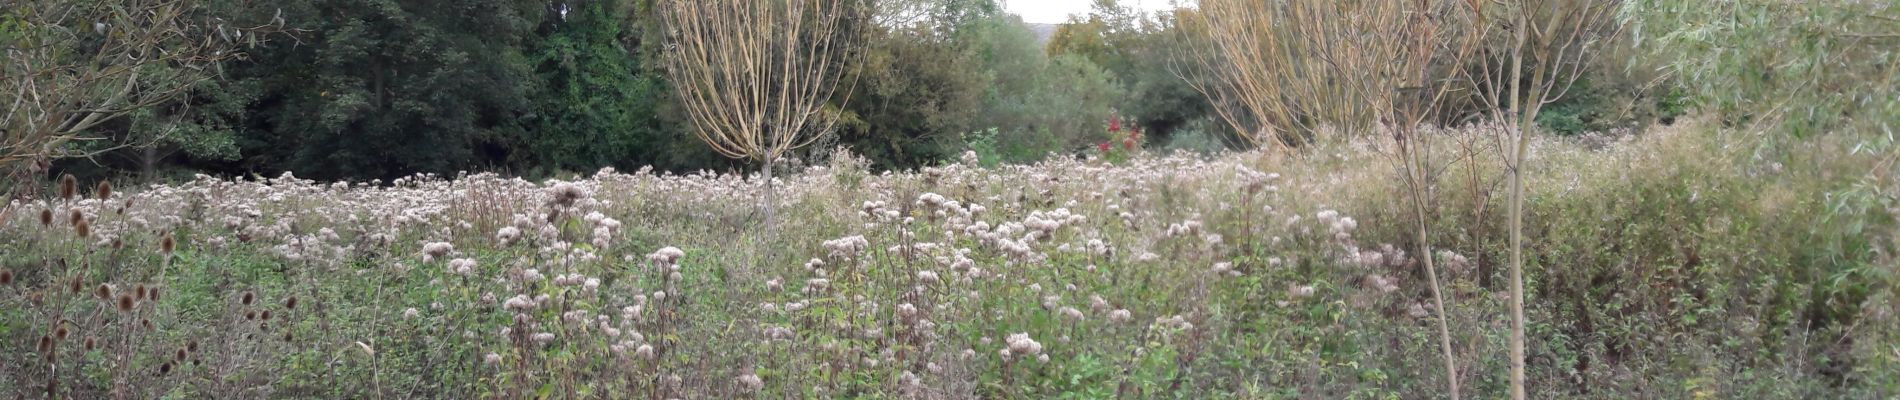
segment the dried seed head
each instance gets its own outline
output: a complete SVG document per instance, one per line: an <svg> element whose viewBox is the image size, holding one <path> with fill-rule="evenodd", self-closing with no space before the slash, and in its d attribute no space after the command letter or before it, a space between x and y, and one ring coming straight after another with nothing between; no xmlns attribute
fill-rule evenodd
<svg viewBox="0 0 1900 400"><path fill-rule="evenodd" d="M70 279L68 284L69 288L69 291L75 294L82 292L83 285L82 276L75 276Z"/></svg>
<svg viewBox="0 0 1900 400"><path fill-rule="evenodd" d="M134 295L137 300L143 301L148 299L148 288L143 284L139 284L135 286Z"/></svg>
<svg viewBox="0 0 1900 400"><path fill-rule="evenodd" d="M168 374L173 368L173 363L169 362L166 362L159 367L159 374L164 375Z"/></svg>
<svg viewBox="0 0 1900 400"><path fill-rule="evenodd" d="M61 198L68 201L72 200L77 194L77 178L69 173L61 176L58 188L58 192Z"/></svg>
<svg viewBox="0 0 1900 400"><path fill-rule="evenodd" d="M150 288L147 295L149 301L156 302L160 300L161 296L161 289L155 286Z"/></svg>
<svg viewBox="0 0 1900 400"><path fill-rule="evenodd" d="M161 253L168 256L172 254L175 249L175 241L173 237L169 232L160 238L159 249Z"/></svg>
<svg viewBox="0 0 1900 400"><path fill-rule="evenodd" d="M247 306L252 305L255 300L255 294L251 292L247 291L240 294L240 304Z"/></svg>
<svg viewBox="0 0 1900 400"><path fill-rule="evenodd" d="M298 303L298 298L294 295L286 298L284 305L284 309L289 310L295 309Z"/></svg>
<svg viewBox="0 0 1900 400"><path fill-rule="evenodd" d="M89 238L91 231L90 224L86 221L82 219L74 226L75 232L80 238Z"/></svg>
<svg viewBox="0 0 1900 400"><path fill-rule="evenodd" d="M254 311L246 311L246 312L244 316L246 320L255 320L256 318L256 312Z"/></svg>
<svg viewBox="0 0 1900 400"><path fill-rule="evenodd" d="M95 188L95 198L103 201L111 197L112 192L112 188L109 182L101 180Z"/></svg>
<svg viewBox="0 0 1900 400"><path fill-rule="evenodd" d="M136 305L136 300L131 294L120 294L116 304L119 311L124 312L130 312Z"/></svg>
<svg viewBox="0 0 1900 400"><path fill-rule="evenodd" d="M283 341L287 342L291 342L295 339L294 338L293 334L287 330L284 335L283 337Z"/></svg>
<svg viewBox="0 0 1900 400"><path fill-rule="evenodd" d="M50 208L46 208L41 211L39 215L39 221L42 226L49 226L52 222L54 214Z"/></svg>
<svg viewBox="0 0 1900 400"><path fill-rule="evenodd" d="M198 352L199 343L194 340L192 340L187 342L185 349L189 352Z"/></svg>
<svg viewBox="0 0 1900 400"><path fill-rule="evenodd" d="M101 300L108 300L113 298L112 289L110 285L102 283L95 288L94 296Z"/></svg>
<svg viewBox="0 0 1900 400"><path fill-rule="evenodd" d="M112 241L111 246L114 250L120 250L124 248L124 243L123 239L118 237L114 237Z"/></svg>
<svg viewBox="0 0 1900 400"><path fill-rule="evenodd" d="M39 352L46 353L50 353L53 348L54 340L50 335L43 335L38 341L37 348Z"/></svg>
<svg viewBox="0 0 1900 400"><path fill-rule="evenodd" d="M272 310L263 310L260 315L260 320L267 321L271 320L272 316Z"/></svg>
<svg viewBox="0 0 1900 400"><path fill-rule="evenodd" d="M69 337L71 331L67 323L63 322L55 329L54 334L54 338L59 341L62 341Z"/></svg>
<svg viewBox="0 0 1900 400"><path fill-rule="evenodd" d="M68 221L69 225L76 226L81 222L86 220L85 219L84 213L77 209L71 209L68 214Z"/></svg>
<svg viewBox="0 0 1900 400"><path fill-rule="evenodd" d="M179 361L183 361L187 358L188 354L187 350L183 348L180 348L175 351L173 355L174 360Z"/></svg>
<svg viewBox="0 0 1900 400"><path fill-rule="evenodd" d="M89 336L84 339L84 349L87 351L91 351L97 349L97 338Z"/></svg>
<svg viewBox="0 0 1900 400"><path fill-rule="evenodd" d="M0 270L0 285L10 285L13 281L14 276L12 270Z"/></svg>
<svg viewBox="0 0 1900 400"><path fill-rule="evenodd" d="M154 330L154 325L151 320L142 318L139 325L148 331Z"/></svg>

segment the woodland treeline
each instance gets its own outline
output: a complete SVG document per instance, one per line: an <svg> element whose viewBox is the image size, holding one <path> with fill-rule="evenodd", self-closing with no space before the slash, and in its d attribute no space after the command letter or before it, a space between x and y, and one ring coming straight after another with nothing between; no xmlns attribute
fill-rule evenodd
<svg viewBox="0 0 1900 400"><path fill-rule="evenodd" d="M743 169L742 163L718 156L693 137L663 68L664 33L653 0L344 0L296 0L279 2L209 1L187 11L197 19L277 26L234 59L207 66L215 75L179 84L184 93L86 129L92 140L66 143L68 157L46 157L24 175L45 177L67 172L93 177L173 178L196 173L273 176L286 171L315 179L387 179L415 173L455 174L459 171L496 171L527 176L646 166L675 171ZM1216 109L1195 87L1210 80L1191 50L1208 46L1194 23L1196 8L1151 14L1103 0L1089 13L1057 26L1033 26L1004 11L995 0L886 0L852 3L847 23L861 24L863 47L845 62L852 75L825 111L838 117L836 128L808 152L846 146L887 170L934 164L974 149L989 163L1033 161L1049 155L1082 152L1129 136L1108 134L1111 123L1136 131L1145 148L1209 151L1243 145ZM1684 95L1662 72L1629 66L1637 51L1627 46L1592 63L1571 93L1538 117L1545 127L1567 134L1631 127L1669 119L1686 108Z"/></svg>

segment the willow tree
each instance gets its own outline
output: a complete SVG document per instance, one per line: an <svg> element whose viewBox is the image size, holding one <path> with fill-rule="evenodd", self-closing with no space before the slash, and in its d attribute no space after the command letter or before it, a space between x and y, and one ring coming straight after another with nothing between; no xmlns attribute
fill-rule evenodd
<svg viewBox="0 0 1900 400"><path fill-rule="evenodd" d="M160 0L31 0L0 2L0 60L0 116L0 173L20 181L53 159L93 156L117 149L145 145L164 138L161 133L147 132L129 139L106 136L93 128L150 107L179 99L199 83L216 78L221 63L243 57L243 49L263 43L266 34L283 28L281 17L245 25L213 15L207 5L194 1Z"/></svg>
<svg viewBox="0 0 1900 400"><path fill-rule="evenodd" d="M1342 134L1368 138L1395 161L1395 185L1409 196L1414 237L1419 248L1437 322L1436 328L1450 398L1460 398L1459 375L1437 268L1428 234L1438 168L1432 155L1434 133L1419 128L1439 115L1443 101L1455 88L1456 68L1479 44L1470 27L1477 18L1475 0L1201 0L1201 17L1193 21L1206 36L1192 56L1208 74L1199 89L1218 105L1220 115L1241 132L1258 132L1248 136L1259 145L1289 145L1308 140L1323 127Z"/></svg>
<svg viewBox="0 0 1900 400"><path fill-rule="evenodd" d="M1233 0L1200 0L1198 14L1189 14L1183 34L1204 36L1187 41L1196 45L1185 48L1186 57L1199 65L1185 69L1203 74L1187 80L1210 101L1217 116L1253 146L1285 147L1308 141L1320 127L1333 127L1348 131L1363 131L1375 120L1373 104L1361 96L1369 94L1333 78L1363 78L1374 65L1332 65L1321 53L1341 54L1351 51L1334 35L1337 28L1358 27L1354 22L1336 19L1346 14L1359 12L1328 2Z"/></svg>
<svg viewBox="0 0 1900 400"><path fill-rule="evenodd" d="M661 6L660 14L668 30L666 71L693 125L695 135L723 156L760 162L765 191L762 202L768 227L772 224L775 198L772 174L775 163L793 150L811 143L830 131L838 119L827 107L832 100L847 101L853 79L845 60L862 47L863 5L857 1L837 0L672 0Z"/></svg>

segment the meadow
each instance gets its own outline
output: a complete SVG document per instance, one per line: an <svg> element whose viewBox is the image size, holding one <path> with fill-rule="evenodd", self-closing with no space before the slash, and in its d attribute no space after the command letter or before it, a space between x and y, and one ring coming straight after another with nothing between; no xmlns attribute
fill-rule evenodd
<svg viewBox="0 0 1900 400"><path fill-rule="evenodd" d="M1461 380L1470 396L1495 399L1506 390L1508 320L1501 268L1499 167L1488 135L1445 130L1430 233L1437 246L1424 253L1414 241L1390 157L1365 142L1324 143L1297 153L1120 154L986 167L969 153L962 160L905 172L874 172L845 150L779 175L774 218L762 218L758 175L611 170L538 182L485 173L329 184L284 176L190 181L134 188L67 179L37 201L13 201L0 216L0 393L19 398L577 398L1399 398L1438 398L1445 384L1420 258L1437 260ZM1539 136L1527 182L1529 386L1534 398L1887 398L1900 394L1900 325L1895 316L1896 191L1892 156L1822 139L1775 147L1749 145L1745 134L1698 119L1648 133L1590 140Z"/></svg>

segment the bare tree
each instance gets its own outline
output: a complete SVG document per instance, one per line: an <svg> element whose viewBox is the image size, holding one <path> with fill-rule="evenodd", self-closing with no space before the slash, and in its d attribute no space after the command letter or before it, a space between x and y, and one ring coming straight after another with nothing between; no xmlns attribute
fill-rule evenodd
<svg viewBox="0 0 1900 400"><path fill-rule="evenodd" d="M1306 44L1301 50L1319 60L1325 74L1307 80L1329 82L1346 94L1339 97L1361 103L1332 117L1352 121L1364 119L1381 140L1372 141L1394 158L1399 185L1411 204L1414 239L1427 277L1450 398L1461 398L1455 350L1452 346L1445 301L1428 229L1433 218L1435 188L1442 166L1435 161L1433 140L1439 133L1421 129L1440 112L1444 97L1458 86L1452 83L1456 69L1478 44L1467 28L1475 18L1475 6L1459 0L1389 0L1339 1L1297 0L1285 2L1296 20L1289 24Z"/></svg>
<svg viewBox="0 0 1900 400"><path fill-rule="evenodd" d="M1187 77L1187 81L1210 100L1217 115L1250 144L1283 148L1312 140L1312 134L1324 125L1350 132L1361 132L1375 121L1372 103L1351 81L1368 79L1374 65L1359 64L1372 55L1348 43L1367 43L1360 37L1346 37L1371 26L1364 21L1340 18L1363 12L1370 2L1261 1L1245 0L1200 0L1197 13L1188 13L1181 33L1206 36L1188 42L1198 44L1185 49L1203 76Z"/></svg>
<svg viewBox="0 0 1900 400"><path fill-rule="evenodd" d="M4 46L4 57L0 57L0 89L6 102L0 108L0 170L13 182L23 181L54 159L93 156L117 149L146 145L164 137L158 133L116 139L91 130L97 126L142 109L179 98L198 83L216 77L221 63L244 57L242 50L263 43L267 34L282 28L282 18L246 26L209 15L201 2L180 0L31 0L22 2L8 1L0 16L0 46Z"/></svg>
<svg viewBox="0 0 1900 400"><path fill-rule="evenodd" d="M1428 229L1432 215L1433 193L1440 167L1432 163L1432 134L1419 128L1437 115L1446 95L1457 87L1451 81L1464 58L1473 52L1478 42L1469 27L1476 18L1476 5L1462 0L1287 0L1265 1L1205 0L1200 2L1207 45L1193 55L1214 78L1198 88L1214 102L1232 106L1216 110L1238 131L1249 132L1249 123L1259 125L1256 144L1292 144L1319 126L1330 126L1356 136L1386 135L1377 142L1394 158L1398 182L1411 201L1415 236L1430 289L1449 392L1452 398L1460 398L1459 376Z"/></svg>
<svg viewBox="0 0 1900 400"><path fill-rule="evenodd" d="M1584 70L1585 61L1598 47L1599 42L1618 33L1620 29L1614 14L1623 2L1615 0L1490 0L1480 16L1495 22L1482 24L1485 36L1492 44L1480 58L1486 62L1471 79L1484 107L1501 126L1499 139L1509 144L1500 148L1509 180L1508 228L1510 237L1509 275L1512 330L1510 340L1511 374L1510 379L1511 395L1514 400L1526 398L1524 293L1522 276L1524 236L1522 227L1524 194L1523 179L1528 156L1529 134L1536 129L1536 118L1543 107L1562 98Z"/></svg>
<svg viewBox="0 0 1900 400"><path fill-rule="evenodd" d="M843 96L848 99L853 76L844 61L862 46L863 4L851 0L672 0L661 6L660 14L668 28L667 73L693 123L695 134L721 155L760 162L765 191L762 201L768 229L772 223L775 197L772 178L774 164L792 150L809 144L830 130L838 118L825 108L844 86Z"/></svg>

